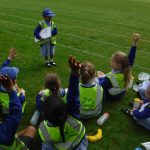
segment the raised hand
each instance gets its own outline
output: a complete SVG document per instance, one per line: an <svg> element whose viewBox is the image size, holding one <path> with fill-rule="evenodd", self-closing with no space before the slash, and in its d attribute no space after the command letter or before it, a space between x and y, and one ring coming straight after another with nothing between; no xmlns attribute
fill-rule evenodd
<svg viewBox="0 0 150 150"><path fill-rule="evenodd" d="M140 34L138 33L133 33L132 39L133 43L133 45L137 46L138 43L140 39Z"/></svg>
<svg viewBox="0 0 150 150"><path fill-rule="evenodd" d="M79 69L81 68L81 65L79 61L77 61L75 57L71 56L70 56L68 60L69 65L71 69L71 72L74 73L79 73Z"/></svg>
<svg viewBox="0 0 150 150"><path fill-rule="evenodd" d="M6 88L8 92L15 90L15 88L12 81L7 74L6 76L0 75L0 84L2 84L4 88Z"/></svg>
<svg viewBox="0 0 150 150"><path fill-rule="evenodd" d="M15 48L11 48L9 51L8 59L11 60L12 60L17 56L17 52Z"/></svg>

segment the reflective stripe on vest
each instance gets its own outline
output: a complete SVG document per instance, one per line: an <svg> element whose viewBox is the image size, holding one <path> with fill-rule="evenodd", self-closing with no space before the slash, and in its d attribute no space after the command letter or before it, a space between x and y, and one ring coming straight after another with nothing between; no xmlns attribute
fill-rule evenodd
<svg viewBox="0 0 150 150"><path fill-rule="evenodd" d="M71 150L77 146L81 141L83 138L85 134L85 128L81 122L71 116L68 116L67 120L65 124L64 130L65 134L65 143L63 143L61 137L59 129L59 127L54 127L48 126L46 121L45 121L40 124L39 131L40 136L43 142L47 144L47 145L52 144L54 145L52 146L59 150ZM55 138L54 136L55 134ZM57 142L56 140L57 138Z"/></svg>
<svg viewBox="0 0 150 150"><path fill-rule="evenodd" d="M0 101L2 104L3 108L3 112L4 114L8 114L9 112L9 105L10 99L8 95L8 93L0 93ZM24 112L26 104L26 99L22 105L22 114ZM19 91L17 94L18 98L21 93Z"/></svg>
<svg viewBox="0 0 150 150"><path fill-rule="evenodd" d="M102 108L101 101L102 103L103 95L103 90L101 86L96 84L96 86L87 88L86 87L82 87L80 83L79 89L80 93L80 116L83 117L90 117L98 115Z"/></svg>
<svg viewBox="0 0 150 150"><path fill-rule="evenodd" d="M42 28L42 29L48 27L48 26L44 20L42 21L39 22L39 23ZM51 39L50 37L51 43L55 45L56 43L56 36L52 36ZM51 30L53 30L56 26L54 22L53 21L49 22L51 23ZM45 44L49 42L49 40L44 40L46 41L40 41L39 43L41 44Z"/></svg>
<svg viewBox="0 0 150 150"><path fill-rule="evenodd" d="M25 144L19 139L17 135L15 136L15 140L11 146L8 146L0 145L0 150L29 150Z"/></svg>
<svg viewBox="0 0 150 150"><path fill-rule="evenodd" d="M106 75L108 78L109 78L112 85L112 88L108 90L109 94L112 95L116 95L121 93L125 91L124 84L125 86L124 75L121 73L115 73L117 74L113 73L111 73L111 72Z"/></svg>

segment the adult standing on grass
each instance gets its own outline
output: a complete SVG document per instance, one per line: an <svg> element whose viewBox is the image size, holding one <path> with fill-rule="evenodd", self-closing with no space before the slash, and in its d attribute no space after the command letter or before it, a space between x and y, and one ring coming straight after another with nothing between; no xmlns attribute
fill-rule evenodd
<svg viewBox="0 0 150 150"><path fill-rule="evenodd" d="M55 24L53 20L52 22L52 17L57 16L50 10L52 9L47 8L45 9L44 9L42 13L44 20L39 22L37 26L34 31L34 34L36 38L40 40L41 54L41 56L45 57L45 66L49 67L54 66L56 66L56 62L55 64L53 60L55 48L56 42L57 29ZM43 39L40 34L41 30L47 28L47 27L51 27L51 37L47 39ZM49 58L50 56L50 60Z"/></svg>

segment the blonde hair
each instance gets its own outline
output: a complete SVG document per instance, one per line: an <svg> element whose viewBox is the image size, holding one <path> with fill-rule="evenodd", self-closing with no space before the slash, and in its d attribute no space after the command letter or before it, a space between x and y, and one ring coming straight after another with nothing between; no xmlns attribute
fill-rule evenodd
<svg viewBox="0 0 150 150"><path fill-rule="evenodd" d="M112 55L112 59L114 59L117 64L120 65L121 71L120 69L121 73L123 73L124 74L125 86L123 87L127 88L130 81L132 75L131 72L129 61L128 57L125 53L118 51L120 52L115 53Z"/></svg>
<svg viewBox="0 0 150 150"><path fill-rule="evenodd" d="M90 83L90 81L91 81L95 78L96 72L95 65L94 65L90 62L86 61L84 62L83 62L80 70L81 78L83 84Z"/></svg>

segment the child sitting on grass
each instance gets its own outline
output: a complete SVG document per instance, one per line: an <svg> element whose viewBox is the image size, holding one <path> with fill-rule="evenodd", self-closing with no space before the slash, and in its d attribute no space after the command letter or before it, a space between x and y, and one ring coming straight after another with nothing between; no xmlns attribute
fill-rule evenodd
<svg viewBox="0 0 150 150"><path fill-rule="evenodd" d="M54 95L60 96L61 97L65 96L65 90L62 88L60 88L61 84L61 82L57 74L53 73L48 73L45 78L45 89L42 90L37 94L36 99L36 110L30 121L30 124L35 125L37 124L39 117L40 117L42 104L45 100L46 98L47 100L47 97Z"/></svg>
<svg viewBox="0 0 150 150"><path fill-rule="evenodd" d="M132 41L133 39L133 43L132 45L128 57L125 53L121 52L118 52L112 55L112 56L110 64L112 69L111 72L105 75L104 73L100 72L98 72L98 76L99 84L103 87L105 96L105 99L111 99L115 100L120 99L125 95L127 89L130 82L131 76L130 66L132 66L133 65L136 53L137 46L139 39L139 35L138 33L134 33L133 36Z"/></svg>
<svg viewBox="0 0 150 150"><path fill-rule="evenodd" d="M43 104L43 111L45 116L45 120L41 123L40 122L39 130L39 134L41 138L42 142L42 149L51 149L51 150L55 149L62 150L60 149L66 150L70 149L70 150L74 149L75 150L86 150L88 146L88 144L87 140L85 136L85 128L82 123L79 119L79 109L80 105L79 96L79 70L81 66L79 62L78 63L74 57L70 57L69 59L69 63L71 70L70 78L67 96L67 104L65 105L57 95L51 96L46 99Z"/></svg>
<svg viewBox="0 0 150 150"><path fill-rule="evenodd" d="M95 67L92 63L88 62L83 62L80 70L81 78L82 83L79 84L80 98L80 117L84 118L88 118L91 117L96 116L101 112L102 108L102 104L103 95L103 91L102 87L95 82L96 71Z"/></svg>
<svg viewBox="0 0 150 150"><path fill-rule="evenodd" d="M141 100L140 105L141 106L137 109L130 109L132 110L128 109L123 109L123 111L127 114L132 115L137 122L139 124L145 128L149 130L150 130L150 86L146 89L145 94L145 95L147 99L147 101L145 101Z"/></svg>
<svg viewBox="0 0 150 150"><path fill-rule="evenodd" d="M25 91L23 89L19 88L16 80L18 72L19 72L19 69L15 67L9 67L10 61L14 59L17 55L16 50L13 48L11 48L9 52L8 59L3 63L1 68L0 70L0 74L4 76L9 76L9 77L12 81L12 82L16 89L17 93L17 95L22 105L22 113L24 112L26 104L25 97ZM0 102L2 103L3 109L3 114L4 116L8 114L9 112L9 98L7 92L7 91L1 84L0 87L1 85L0 92Z"/></svg>

